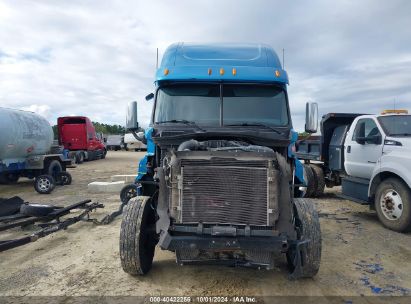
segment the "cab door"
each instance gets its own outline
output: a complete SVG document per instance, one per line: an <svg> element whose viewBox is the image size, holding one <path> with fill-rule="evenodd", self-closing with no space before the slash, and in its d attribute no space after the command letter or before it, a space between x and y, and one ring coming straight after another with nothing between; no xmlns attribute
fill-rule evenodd
<svg viewBox="0 0 411 304"><path fill-rule="evenodd" d="M382 154L383 144L382 132L373 118L363 118L358 120L354 130L352 133L348 134L344 147L345 151L345 160L344 164L347 174L351 176L367 179L370 179L373 171L379 160Z"/></svg>

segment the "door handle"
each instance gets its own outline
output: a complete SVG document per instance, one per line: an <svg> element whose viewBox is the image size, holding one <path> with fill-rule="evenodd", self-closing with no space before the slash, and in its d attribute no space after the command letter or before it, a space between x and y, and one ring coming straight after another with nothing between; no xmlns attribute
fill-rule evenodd
<svg viewBox="0 0 411 304"><path fill-rule="evenodd" d="M351 146L347 146L347 153L351 153Z"/></svg>

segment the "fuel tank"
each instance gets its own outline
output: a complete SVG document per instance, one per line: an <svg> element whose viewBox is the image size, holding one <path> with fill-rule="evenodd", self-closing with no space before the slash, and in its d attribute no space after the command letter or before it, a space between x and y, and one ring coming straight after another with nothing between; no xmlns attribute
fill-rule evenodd
<svg viewBox="0 0 411 304"><path fill-rule="evenodd" d="M0 107L0 161L6 161L9 159L14 159L16 160L26 158L27 156L45 154L49 151L53 142L53 132L52 128L47 120L41 116L32 112L5 108Z"/></svg>

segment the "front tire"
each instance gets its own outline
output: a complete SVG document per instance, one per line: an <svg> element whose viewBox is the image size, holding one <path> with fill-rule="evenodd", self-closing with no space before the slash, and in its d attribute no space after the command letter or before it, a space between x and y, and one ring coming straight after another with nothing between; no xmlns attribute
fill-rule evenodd
<svg viewBox="0 0 411 304"><path fill-rule="evenodd" d="M151 197L139 196L129 201L122 221L120 235L120 257L123 270L128 273L134 275L144 275L148 273L152 266L155 251L155 247L158 240L155 230L155 212L151 205Z"/></svg>
<svg viewBox="0 0 411 304"><path fill-rule="evenodd" d="M312 200L301 198L294 198L295 225L297 232L297 239L300 241L309 241L300 252L301 256L301 273L298 274L298 278L309 278L313 277L318 273L320 265L321 257L322 243L321 232L318 213L317 213ZM290 248L287 255L288 264L291 272L294 272L295 266L296 248Z"/></svg>
<svg viewBox="0 0 411 304"><path fill-rule="evenodd" d="M381 182L381 183L377 188L375 198L375 208L379 219L384 226L392 230L399 232L406 232L411 231L411 191L402 181L396 178L389 178Z"/></svg>

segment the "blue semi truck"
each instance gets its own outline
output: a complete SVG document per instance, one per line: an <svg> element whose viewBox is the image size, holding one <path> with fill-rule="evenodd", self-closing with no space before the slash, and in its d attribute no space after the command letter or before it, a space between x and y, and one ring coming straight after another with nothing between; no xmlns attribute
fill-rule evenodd
<svg viewBox="0 0 411 304"><path fill-rule="evenodd" d="M147 144L147 153L140 162L135 185L127 186L122 193L129 201L122 221L120 237L120 256L123 270L131 274L146 274L151 268L156 247L175 252L178 264L212 263L273 269L278 253L282 253L288 264L291 278L312 277L319 271L321 255L321 235L318 215L311 201L299 197L299 187L304 185L303 167L294 154L297 134L293 129L287 93L288 76L274 50L265 44L196 44L176 43L166 49L155 79L155 91L145 98L154 100L150 126L146 131L143 139ZM307 104L306 132L316 132L318 111L316 104ZM127 116L127 128L135 133L138 128L136 103L131 103Z"/></svg>

